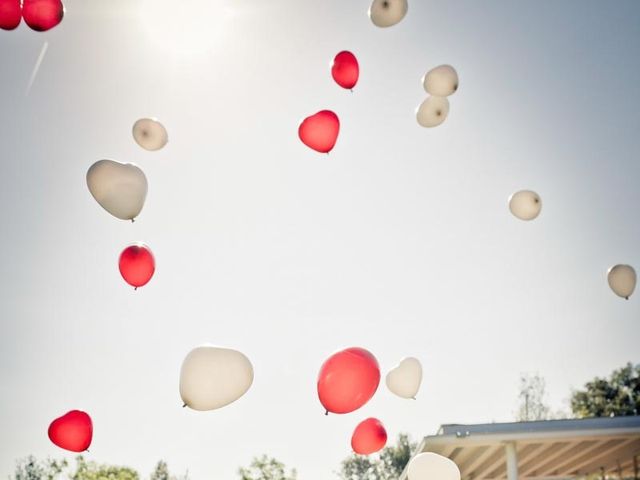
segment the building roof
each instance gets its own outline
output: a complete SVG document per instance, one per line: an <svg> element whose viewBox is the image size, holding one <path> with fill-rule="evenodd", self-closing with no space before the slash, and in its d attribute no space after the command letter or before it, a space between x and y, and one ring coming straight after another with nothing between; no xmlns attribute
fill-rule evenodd
<svg viewBox="0 0 640 480"><path fill-rule="evenodd" d="M450 424L441 426L437 434L425 437L414 453L433 452L448 457L458 465L463 480L498 480L507 478L507 460L506 445L510 444L515 446L518 479L568 479L595 473L613 474L637 478L640 461L640 416L615 417L467 425ZM400 479L406 480L406 468Z"/></svg>

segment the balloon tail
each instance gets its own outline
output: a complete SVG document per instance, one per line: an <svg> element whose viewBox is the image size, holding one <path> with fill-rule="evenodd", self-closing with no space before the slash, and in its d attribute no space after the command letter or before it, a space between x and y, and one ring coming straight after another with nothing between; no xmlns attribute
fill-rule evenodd
<svg viewBox="0 0 640 480"><path fill-rule="evenodd" d="M90 453L90 450L87 448L85 451L85 452Z"/></svg>
<svg viewBox="0 0 640 480"><path fill-rule="evenodd" d="M138 287L134 287L134 291L137 291Z"/></svg>
<svg viewBox="0 0 640 480"><path fill-rule="evenodd" d="M353 89L350 89L350 92L353 93Z"/></svg>
<svg viewBox="0 0 640 480"><path fill-rule="evenodd" d="M133 217L131 220L132 223L135 223L135 219Z"/></svg>
<svg viewBox="0 0 640 480"><path fill-rule="evenodd" d="M328 416L328 412L329 413L327 409L325 412L325 416Z"/></svg>
<svg viewBox="0 0 640 480"><path fill-rule="evenodd" d="M410 398L414 399L412 400L416 400L416 397L415 396Z"/></svg>
<svg viewBox="0 0 640 480"><path fill-rule="evenodd" d="M629 296L626 296L625 299L628 300L629 300Z"/></svg>
<svg viewBox="0 0 640 480"><path fill-rule="evenodd" d="M187 407L187 405L185 402L182 407L183 408Z"/></svg>

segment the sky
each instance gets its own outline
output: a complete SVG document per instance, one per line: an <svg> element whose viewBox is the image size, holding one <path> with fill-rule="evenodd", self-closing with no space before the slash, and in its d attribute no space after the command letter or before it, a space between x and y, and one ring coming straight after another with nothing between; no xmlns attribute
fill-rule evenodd
<svg viewBox="0 0 640 480"><path fill-rule="evenodd" d="M406 431L416 440L436 432L440 424L512 421L516 412L519 376L531 372L545 377L550 407L567 412L571 391L639 357L640 295L625 301L608 290L606 269L621 262L640 267L640 160L640 4L636 1L434 1L410 0L406 18L391 29L376 28L367 17L368 1L218 0L68 0L65 20L50 32L0 31L0 135L1 283L0 296L0 476L8 477L20 457L74 458L48 441L48 423L72 408L87 410L95 423L89 460L135 467L146 477L160 458L176 473L188 471L192 479L235 478L237 469L264 452L297 469L300 480L334 479L341 460L350 454L351 431L363 419L374 415L384 423L391 439ZM416 401L394 397L382 382L373 400L352 414L325 416L315 391L319 366L332 352L350 346L365 347L377 356L383 375L407 355L422 361L424 380ZM256 379L247 394L228 407L205 413L182 408L177 384L182 361L191 348L207 342L237 349L252 359ZM139 164L148 178L149 190L144 209L134 224L111 217L91 197L84 178L92 163L104 158ZM421 128L415 120L415 108L427 97L420 80L427 70L443 63L454 65L461 80L445 123L434 129ZM340 137L329 156L307 149L296 136L300 120L322 109L333 109L341 119ZM120 278L117 262L120 251L134 241L145 241L156 255L157 273L148 285L135 291ZM143 151L133 140L130 128L139 117L156 116L167 128L170 143L158 152ZM328 66L337 52L351 50L360 62L361 78L352 94L333 83ZM521 188L535 190L542 198L542 214L526 223L509 214L507 198ZM43 43L49 46L29 93L25 91Z"/></svg>

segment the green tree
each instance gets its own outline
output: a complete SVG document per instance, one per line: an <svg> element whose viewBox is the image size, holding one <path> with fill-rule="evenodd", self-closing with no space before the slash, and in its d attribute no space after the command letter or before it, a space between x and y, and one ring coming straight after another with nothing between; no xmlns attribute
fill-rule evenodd
<svg viewBox="0 0 640 480"><path fill-rule="evenodd" d="M550 408L545 404L546 390L546 384L544 378L537 373L533 375L527 374L520 376L519 397L520 404L516 416L517 421L526 421L545 420L551 418Z"/></svg>
<svg viewBox="0 0 640 480"><path fill-rule="evenodd" d="M342 480L397 480L409 461L412 453L416 448L416 443L412 442L407 434L399 434L398 438L395 445L385 447L377 458L354 454L342 461L340 471L337 473Z"/></svg>
<svg viewBox="0 0 640 480"><path fill-rule="evenodd" d="M150 477L150 480L188 480L188 474L178 477L171 474L165 461L161 460L156 464L155 468Z"/></svg>
<svg viewBox="0 0 640 480"><path fill-rule="evenodd" d="M55 480L63 471L67 466L66 460L59 461L48 459L43 461L39 461L33 456L31 455L17 462L13 480Z"/></svg>
<svg viewBox="0 0 640 480"><path fill-rule="evenodd" d="M76 457L75 471L72 472L66 460L61 461L48 459L40 461L31 455L17 462L15 473L9 480L60 480L64 479L79 480L139 480L139 473L129 467L102 465L88 461L81 455ZM180 476L171 475L166 462L159 460L150 476L150 480L188 480L188 474Z"/></svg>
<svg viewBox="0 0 640 480"><path fill-rule="evenodd" d="M87 462L82 455L76 457L76 472L71 476L71 480L139 480L138 472L130 468L126 467L107 465L101 465L94 462Z"/></svg>
<svg viewBox="0 0 640 480"><path fill-rule="evenodd" d="M630 361L626 366L614 371L608 379L597 377L586 383L583 390L573 391L571 400L571 408L574 415L579 418L590 417L640 415L640 363L634 366Z"/></svg>
<svg viewBox="0 0 640 480"><path fill-rule="evenodd" d="M169 472L167 463L161 460L157 464L155 468L150 477L150 480L172 480L174 479Z"/></svg>
<svg viewBox="0 0 640 480"><path fill-rule="evenodd" d="M238 471L241 480L296 480L297 476L296 470L292 469L288 474L285 469L285 465L274 458L267 457L265 454L263 456L254 458L252 462L248 468L241 467Z"/></svg>

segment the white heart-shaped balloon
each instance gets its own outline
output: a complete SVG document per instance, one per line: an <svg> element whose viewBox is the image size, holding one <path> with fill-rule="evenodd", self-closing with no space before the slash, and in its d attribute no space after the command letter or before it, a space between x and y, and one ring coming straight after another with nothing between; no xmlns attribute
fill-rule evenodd
<svg viewBox="0 0 640 480"><path fill-rule="evenodd" d="M449 65L441 65L432 69L425 74L423 78L423 85L425 90L432 95L445 97L451 95L457 91L459 83L458 75L455 69Z"/></svg>
<svg viewBox="0 0 640 480"><path fill-rule="evenodd" d="M635 289L637 278L634 268L629 265L619 264L610 268L607 275L609 285L613 292L617 295L628 300Z"/></svg>
<svg viewBox="0 0 640 480"><path fill-rule="evenodd" d="M419 106L416 112L416 118L418 123L423 127L430 128L440 125L445 121L449 112L449 102L446 97L430 96Z"/></svg>
<svg viewBox="0 0 640 480"><path fill-rule="evenodd" d="M132 220L138 216L144 205L148 186L146 177L143 172L138 166L128 163L126 164L110 160L100 160L92 165L87 172L86 179L90 193L103 208L115 217L125 220Z"/></svg>
<svg viewBox="0 0 640 480"><path fill-rule="evenodd" d="M432 452L424 452L413 457L408 464L407 473L408 480L460 480L461 476L460 471L456 463L448 458Z"/></svg>
<svg viewBox="0 0 640 480"><path fill-rule="evenodd" d="M509 199L509 209L513 215L522 220L529 221L535 219L541 213L542 204L540 196L535 192L528 190L524 190L513 193Z"/></svg>
<svg viewBox="0 0 640 480"><path fill-rule="evenodd" d="M133 137L137 144L146 150L153 151L163 148L168 143L168 135L164 126L155 118L141 118L134 123L132 130Z"/></svg>
<svg viewBox="0 0 640 480"><path fill-rule="evenodd" d="M408 10L408 4L407 0L373 0L373 1L369 9L369 16L373 24L379 27L384 28L392 26L400 22L405 16Z"/></svg>
<svg viewBox="0 0 640 480"><path fill-rule="evenodd" d="M252 384L254 376L252 364L244 354L236 350L208 345L204 345L193 349L186 357L181 368L179 389L184 405L199 411L214 410L234 402L246 393Z"/></svg>
<svg viewBox="0 0 640 480"><path fill-rule="evenodd" d="M422 367L420 361L413 357L405 357L396 367L389 371L386 377L386 383L389 390L393 393L403 398L411 398L415 399L420 387L422 379Z"/></svg>

